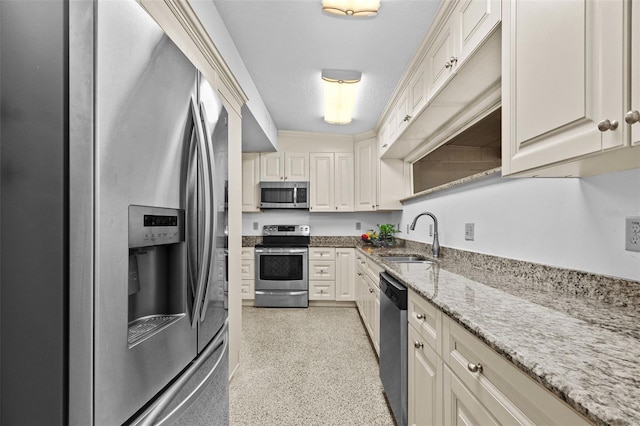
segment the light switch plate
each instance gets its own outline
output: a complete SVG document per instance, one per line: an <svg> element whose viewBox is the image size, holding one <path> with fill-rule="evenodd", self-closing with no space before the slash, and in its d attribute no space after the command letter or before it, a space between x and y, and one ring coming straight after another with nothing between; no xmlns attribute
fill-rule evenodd
<svg viewBox="0 0 640 426"><path fill-rule="evenodd" d="M625 249L628 251L633 251L640 252L640 217L626 217L625 236Z"/></svg>
<svg viewBox="0 0 640 426"><path fill-rule="evenodd" d="M361 222L356 222L355 225L355 229L357 230L361 230Z"/></svg>
<svg viewBox="0 0 640 426"><path fill-rule="evenodd" d="M465 240L472 241L474 240L474 223L466 223L465 226Z"/></svg>

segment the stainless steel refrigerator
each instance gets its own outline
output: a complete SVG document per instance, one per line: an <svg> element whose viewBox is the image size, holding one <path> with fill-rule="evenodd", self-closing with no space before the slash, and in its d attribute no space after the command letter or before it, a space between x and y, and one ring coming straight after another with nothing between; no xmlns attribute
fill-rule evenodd
<svg viewBox="0 0 640 426"><path fill-rule="evenodd" d="M0 326L1 424L98 424L228 424L228 374L226 276L227 113L216 92L135 0L53 1L0 1L0 196Z"/></svg>

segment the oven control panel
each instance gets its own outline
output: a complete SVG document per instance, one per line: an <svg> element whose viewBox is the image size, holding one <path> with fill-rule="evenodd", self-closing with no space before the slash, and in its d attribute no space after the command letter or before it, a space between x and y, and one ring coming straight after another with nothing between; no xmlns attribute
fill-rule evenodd
<svg viewBox="0 0 640 426"><path fill-rule="evenodd" d="M309 225L263 225L263 236L309 236L310 232Z"/></svg>

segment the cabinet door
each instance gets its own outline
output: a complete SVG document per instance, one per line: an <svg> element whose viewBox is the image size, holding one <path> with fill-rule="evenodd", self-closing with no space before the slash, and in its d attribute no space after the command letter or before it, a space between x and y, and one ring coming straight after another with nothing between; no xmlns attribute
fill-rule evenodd
<svg viewBox="0 0 640 426"><path fill-rule="evenodd" d="M425 64L427 72L428 83L427 88L428 98L433 98L450 79L454 75L455 61L451 62L451 58L456 58L458 53L456 47L454 27L456 28L455 15L452 15L440 32L439 32L434 41L427 51L425 58Z"/></svg>
<svg viewBox="0 0 640 426"><path fill-rule="evenodd" d="M409 326L408 331L408 425L430 425L437 426L442 424L442 362L433 349L421 337L413 327Z"/></svg>
<svg viewBox="0 0 640 426"><path fill-rule="evenodd" d="M640 111L640 5L636 2L632 5L631 26L631 107L628 112ZM631 141L632 145L640 145L640 122L636 121L631 127Z"/></svg>
<svg viewBox="0 0 640 426"><path fill-rule="evenodd" d="M254 281L253 279L249 280L242 279L241 284L241 296L243 300L251 300L255 299Z"/></svg>
<svg viewBox="0 0 640 426"><path fill-rule="evenodd" d="M335 211L342 212L354 212L354 157L353 153L334 153L334 160L335 164L334 173L334 199Z"/></svg>
<svg viewBox="0 0 640 426"><path fill-rule="evenodd" d="M335 283L332 281L317 281L309 280L309 300L320 300L331 301L335 300Z"/></svg>
<svg viewBox="0 0 640 426"><path fill-rule="evenodd" d="M443 378L444 390L443 394L444 402L444 425L467 426L476 426L500 425L489 413L484 407L445 365L443 371Z"/></svg>
<svg viewBox="0 0 640 426"><path fill-rule="evenodd" d="M309 181L309 153L304 153L284 152L284 179L292 181Z"/></svg>
<svg viewBox="0 0 640 426"><path fill-rule="evenodd" d="M405 164L403 160L393 159L380 159L379 164L379 179L378 210L402 210L403 206L400 202L401 199L409 195L407 185L405 179Z"/></svg>
<svg viewBox="0 0 640 426"><path fill-rule="evenodd" d="M260 170L260 157L258 153L243 153L242 158L242 212L254 212L259 211L259 192Z"/></svg>
<svg viewBox="0 0 640 426"><path fill-rule="evenodd" d="M621 123L624 99L625 27L624 2L583 0L556 2L522 0L503 2L503 70L502 74L503 130L503 175L528 170L614 147L622 146L624 142ZM607 119L619 123L615 130L599 130L599 123Z"/></svg>
<svg viewBox="0 0 640 426"><path fill-rule="evenodd" d="M501 19L501 0L462 0L456 9L457 17L457 29L458 51L457 62L456 66L461 66L474 52L497 26Z"/></svg>
<svg viewBox="0 0 640 426"><path fill-rule="evenodd" d="M403 91L398 98L394 108L397 122L396 132L392 136L393 140L397 139L402 133L408 125L411 117L409 114L410 113L409 102L409 89L407 86Z"/></svg>
<svg viewBox="0 0 640 426"><path fill-rule="evenodd" d="M408 92L408 109L409 121L419 113L426 105L427 98L426 69L426 61L424 60L417 68L414 74L409 81Z"/></svg>
<svg viewBox="0 0 640 426"><path fill-rule="evenodd" d="M335 260L336 265L335 282L335 300L340 301L351 301L355 300L355 273L354 250L353 248L337 248Z"/></svg>
<svg viewBox="0 0 640 426"><path fill-rule="evenodd" d="M335 211L334 192L334 153L310 153L310 177L309 181L310 185L309 193L310 205L310 211L315 212L328 212Z"/></svg>
<svg viewBox="0 0 640 426"><path fill-rule="evenodd" d="M279 181L284 179L284 158L282 153L278 152L272 153L260 153L260 181Z"/></svg>
<svg viewBox="0 0 640 426"><path fill-rule="evenodd" d="M355 142L354 146L355 154L355 205L354 207L356 211L374 211L377 207L377 165L378 161L376 139L367 139L367 140Z"/></svg>

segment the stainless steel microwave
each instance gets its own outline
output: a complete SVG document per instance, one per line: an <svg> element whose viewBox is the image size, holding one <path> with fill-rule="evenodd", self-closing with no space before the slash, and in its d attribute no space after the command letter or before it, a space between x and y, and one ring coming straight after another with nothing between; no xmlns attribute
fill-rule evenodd
<svg viewBox="0 0 640 426"><path fill-rule="evenodd" d="M308 182L294 181L288 182L260 182L260 208L264 209L271 208L284 208L305 209L309 209L309 203Z"/></svg>

